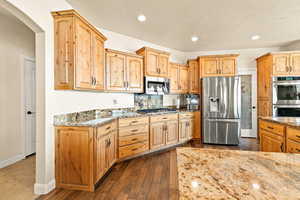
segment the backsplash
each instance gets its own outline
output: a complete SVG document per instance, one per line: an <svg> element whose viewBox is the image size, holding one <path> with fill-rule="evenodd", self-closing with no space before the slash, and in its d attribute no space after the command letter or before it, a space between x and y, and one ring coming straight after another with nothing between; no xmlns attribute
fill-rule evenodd
<svg viewBox="0 0 300 200"><path fill-rule="evenodd" d="M140 109L144 109L159 108L163 107L163 96L161 95L155 95L139 94L135 94L134 97L134 104L135 108L139 110Z"/></svg>

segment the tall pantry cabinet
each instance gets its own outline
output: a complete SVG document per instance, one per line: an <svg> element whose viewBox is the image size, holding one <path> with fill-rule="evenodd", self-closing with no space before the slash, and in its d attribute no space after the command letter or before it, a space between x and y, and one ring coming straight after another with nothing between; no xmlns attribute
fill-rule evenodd
<svg viewBox="0 0 300 200"><path fill-rule="evenodd" d="M83 18L74 10L64 10L66 11L51 12L54 19L55 39L54 51L55 61L55 90L91 90L102 91L105 89L104 80L105 75L104 72L104 42L107 38L103 35L87 21Z"/></svg>

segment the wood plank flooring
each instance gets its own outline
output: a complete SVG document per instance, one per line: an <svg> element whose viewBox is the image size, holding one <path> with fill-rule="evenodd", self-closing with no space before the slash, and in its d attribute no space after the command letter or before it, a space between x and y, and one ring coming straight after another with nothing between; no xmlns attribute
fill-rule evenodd
<svg viewBox="0 0 300 200"><path fill-rule="evenodd" d="M107 200L123 200L127 199L134 200L163 200L167 199L178 200L177 166L176 161L176 153L175 148L166 152L163 152L156 154L149 155L120 163L114 166L110 173L103 180L98 186L95 192L87 192L75 191L60 189L56 189L49 194L39 197L38 200ZM259 145L256 139L248 139L242 138L240 146L236 147L230 146L208 145L203 145L192 142L184 145L185 146L189 146L203 148L232 149L243 150L248 150L255 151L259 150Z"/></svg>

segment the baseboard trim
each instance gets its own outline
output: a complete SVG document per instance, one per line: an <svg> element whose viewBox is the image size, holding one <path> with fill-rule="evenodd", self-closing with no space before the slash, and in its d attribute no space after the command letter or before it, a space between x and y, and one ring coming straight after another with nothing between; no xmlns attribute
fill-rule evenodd
<svg viewBox="0 0 300 200"><path fill-rule="evenodd" d="M35 183L34 186L34 193L38 195L41 195L46 194L50 192L54 189L55 189L55 179L51 180L49 183L45 184L41 184Z"/></svg>
<svg viewBox="0 0 300 200"><path fill-rule="evenodd" d="M25 155L23 154L19 154L21 155L18 155L3 161L0 161L0 169L6 167L19 161L25 159Z"/></svg>

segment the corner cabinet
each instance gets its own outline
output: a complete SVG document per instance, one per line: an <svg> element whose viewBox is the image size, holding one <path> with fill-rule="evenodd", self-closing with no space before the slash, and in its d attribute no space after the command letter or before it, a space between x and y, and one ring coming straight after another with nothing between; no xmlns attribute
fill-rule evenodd
<svg viewBox="0 0 300 200"><path fill-rule="evenodd" d="M102 91L105 89L104 80L104 42L106 39L97 29L90 24L74 10L65 10L67 11L51 12L54 19L54 28L55 32L54 37L55 71L55 90L89 90Z"/></svg>
<svg viewBox="0 0 300 200"><path fill-rule="evenodd" d="M188 93L189 89L189 74L188 67L184 65L174 63L170 63L170 76L169 74L170 80L170 92L173 94L181 94Z"/></svg>
<svg viewBox="0 0 300 200"><path fill-rule="evenodd" d="M115 119L114 121L105 125L96 128L90 127L56 127L55 144L55 168L56 184L58 188L63 188L77 190L94 191L94 186L117 160L117 124Z"/></svg>
<svg viewBox="0 0 300 200"><path fill-rule="evenodd" d="M200 92L200 72L198 60L189 60L188 63L189 82L189 93L195 94L199 94Z"/></svg>
<svg viewBox="0 0 300 200"><path fill-rule="evenodd" d="M113 50L109 49L106 49L106 87L107 91L117 92L140 93L144 92L143 79L143 58L137 55Z"/></svg>
<svg viewBox="0 0 300 200"><path fill-rule="evenodd" d="M225 55L205 56L200 56L199 59L201 74L202 77L219 76L232 76L236 75L237 61L238 54L231 54L229 55Z"/></svg>
<svg viewBox="0 0 300 200"><path fill-rule="evenodd" d="M145 76L149 76L162 77L168 78L169 72L169 58L170 54L166 52L154 49L148 47L144 47L136 51L137 54L143 56L144 56L144 64Z"/></svg>

